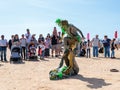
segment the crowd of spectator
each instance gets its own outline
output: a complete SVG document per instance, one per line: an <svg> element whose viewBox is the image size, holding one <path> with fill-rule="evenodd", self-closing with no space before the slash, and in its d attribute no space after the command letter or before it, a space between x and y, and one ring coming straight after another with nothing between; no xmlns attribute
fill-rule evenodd
<svg viewBox="0 0 120 90"><path fill-rule="evenodd" d="M52 57L57 57L61 56L62 48L61 32L58 32L56 28L55 26L53 29L52 35L49 34L49 32L45 38L42 34L40 34L38 39L35 38L36 34L31 34L30 30L28 29L26 29L26 33L19 36L18 34L12 35L10 40L5 39L5 35L1 35L0 44L0 60L5 62L9 61L7 59L7 49L8 47L10 51L12 48L12 46L16 45L20 47L21 49L21 55L23 60L29 59L28 58L27 52L28 50L27 46L28 48L29 43L33 42L35 46L34 46L38 52L38 55L40 58L41 59L47 58L51 56ZM104 57L113 58L115 58L115 49L118 49L116 42L116 40L114 37L112 40L107 37L109 36L105 35L103 40L101 40L99 39L99 35L96 35L90 42L89 38L87 41L83 40L82 41L82 42L77 45L77 56L86 56L87 58L91 58L91 56L95 57L99 57L99 53L104 53ZM32 46L31 48L33 48ZM92 54L91 52L92 50Z"/></svg>
<svg viewBox="0 0 120 90"><path fill-rule="evenodd" d="M87 41L83 41L80 45L81 49L79 53L79 56L87 56L85 57L90 58L92 53L92 57L100 57L99 56L100 53L104 54L104 57L107 58L108 57L109 58L113 58L111 59L116 58L115 55L115 49L119 50L118 49L119 44L116 40L116 38L110 39L106 34L103 38L103 40L99 39L99 35L96 35L90 42L89 38Z"/></svg>
<svg viewBox="0 0 120 90"><path fill-rule="evenodd" d="M7 40L6 38L5 40L5 35L1 35L0 44L0 59L3 63L3 61L5 62L9 61L7 59L7 49L8 47L10 51L11 51L14 45L19 46L21 49L21 56L23 60L27 60L28 58L27 51L28 53L28 46L31 42L34 43L35 46L33 47L35 47L37 51L35 52L38 52L38 57L39 55L40 59L44 59L46 56L46 58L50 57L50 55L53 57L59 57L61 54L60 55L61 51L61 46L62 42L60 42L61 37L61 33L57 31L56 27L54 27L52 35L49 34L49 32L45 38L43 35L44 34L40 34L38 39L35 38L36 34L31 34L30 30L28 29L26 29L26 33L21 35L22 36L17 35L19 34L11 35L11 39ZM29 48L33 48L32 46Z"/></svg>

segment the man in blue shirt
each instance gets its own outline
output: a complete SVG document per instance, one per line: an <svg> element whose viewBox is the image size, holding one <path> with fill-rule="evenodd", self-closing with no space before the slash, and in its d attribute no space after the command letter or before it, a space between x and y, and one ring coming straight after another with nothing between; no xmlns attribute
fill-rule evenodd
<svg viewBox="0 0 120 90"><path fill-rule="evenodd" d="M106 34L104 37L103 43L104 51L104 57L108 57L106 56L110 57L110 45L111 39L108 38Z"/></svg>

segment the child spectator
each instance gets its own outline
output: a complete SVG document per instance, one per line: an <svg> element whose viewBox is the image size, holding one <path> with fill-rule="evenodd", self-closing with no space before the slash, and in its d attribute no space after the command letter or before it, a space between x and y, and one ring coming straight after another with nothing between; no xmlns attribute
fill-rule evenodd
<svg viewBox="0 0 120 90"><path fill-rule="evenodd" d="M39 41L38 50L38 56L40 56L40 59L43 60L44 60L45 48L44 42L42 40L40 43Z"/></svg>
<svg viewBox="0 0 120 90"><path fill-rule="evenodd" d="M47 35L45 42L45 57L46 57L50 56L50 49L51 41L49 37Z"/></svg>
<svg viewBox="0 0 120 90"><path fill-rule="evenodd" d="M35 56L36 50L35 43L34 45L33 43L30 47L30 54L34 54Z"/></svg>

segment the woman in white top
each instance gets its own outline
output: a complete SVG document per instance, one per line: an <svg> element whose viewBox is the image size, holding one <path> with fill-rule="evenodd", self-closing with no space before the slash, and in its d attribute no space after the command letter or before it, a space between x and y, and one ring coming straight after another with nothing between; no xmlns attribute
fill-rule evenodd
<svg viewBox="0 0 120 90"><path fill-rule="evenodd" d="M26 46L27 42L25 36L24 38L24 34L22 34L22 38L20 39L21 51L21 55L24 60L26 59Z"/></svg>

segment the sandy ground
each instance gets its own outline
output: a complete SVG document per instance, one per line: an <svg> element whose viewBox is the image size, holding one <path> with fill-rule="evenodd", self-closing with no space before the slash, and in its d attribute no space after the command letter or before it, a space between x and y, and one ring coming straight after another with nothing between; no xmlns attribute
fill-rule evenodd
<svg viewBox="0 0 120 90"><path fill-rule="evenodd" d="M24 61L24 63L20 64L13 64L0 62L0 90L120 90L120 72L110 72L110 69L116 69L120 70L120 50L116 51L116 59L105 58L104 59L102 54L99 58L91 58L89 59L84 57L80 58L81 57L76 57L76 60L79 66L80 70L78 75L77 76L73 76L69 78L60 80L57 80L53 81L49 80L49 71L58 67L58 65L60 61L61 60L57 58L45 59L47 60L31 61ZM10 54L8 52L8 59Z"/></svg>

